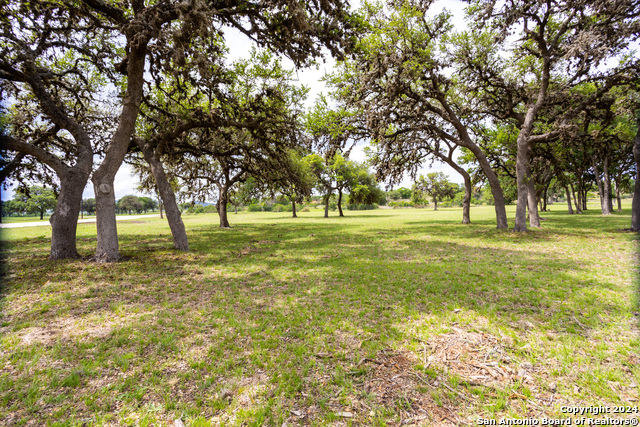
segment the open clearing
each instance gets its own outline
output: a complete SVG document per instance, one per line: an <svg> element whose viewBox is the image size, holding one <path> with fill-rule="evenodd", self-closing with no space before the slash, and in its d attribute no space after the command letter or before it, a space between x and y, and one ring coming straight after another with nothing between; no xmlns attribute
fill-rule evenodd
<svg viewBox="0 0 640 427"><path fill-rule="evenodd" d="M4 278L0 311L0 425L171 425L178 418L187 426L228 425L472 425L480 418L569 418L560 407L593 405L638 407L640 372L637 235L622 230L630 225L630 201L625 212L602 218L594 203L586 215L566 215L566 205L552 204L541 229L519 234L495 230L492 207L471 207L472 225L461 226L461 209L346 212L346 217L321 218L320 208L291 219L288 213L230 213L233 229L219 230L216 214L184 216L193 252L184 254L172 250L168 225L158 218L118 223L123 261L102 266L86 261L48 261L50 228L2 229ZM95 248L95 224L80 224L78 234L80 252L88 257ZM616 419L638 418L638 414L607 414ZM508 209L511 227L515 207Z"/></svg>

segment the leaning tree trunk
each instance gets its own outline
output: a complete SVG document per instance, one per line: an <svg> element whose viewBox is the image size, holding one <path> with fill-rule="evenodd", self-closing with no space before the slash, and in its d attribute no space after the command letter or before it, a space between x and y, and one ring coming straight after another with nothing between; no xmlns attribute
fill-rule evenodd
<svg viewBox="0 0 640 427"><path fill-rule="evenodd" d="M292 205L292 216L293 218L297 218L296 209L296 205L295 198L293 198L291 199Z"/></svg>
<svg viewBox="0 0 640 427"><path fill-rule="evenodd" d="M90 166L85 170L67 170L65 174L59 175L60 181L60 191L54 212L50 220L52 227L51 250L49 258L55 260L69 258L79 258L76 245L76 240L77 224L84 188L89 178Z"/></svg>
<svg viewBox="0 0 640 427"><path fill-rule="evenodd" d="M174 248L183 251L189 251L188 239L184 224L181 218L181 213L179 208L172 188L168 180L162 164L155 152L149 145L137 137L135 140L142 152L145 160L149 165L154 178L161 201L160 206L160 216L163 217L163 206L166 213L167 220L169 224L173 239Z"/></svg>
<svg viewBox="0 0 640 427"><path fill-rule="evenodd" d="M634 231L640 231L640 119L638 120L639 124L638 131L634 140L633 151L634 159L636 163L636 175L634 191L632 205L632 218L631 229Z"/></svg>
<svg viewBox="0 0 640 427"><path fill-rule="evenodd" d="M573 207L572 208L571 194L568 186L565 186L565 189L568 207L568 213L570 214L574 214Z"/></svg>
<svg viewBox="0 0 640 427"><path fill-rule="evenodd" d="M146 53L146 42L140 41L138 45L134 45L129 52L127 68L127 88L117 129L106 151L105 156L100 166L94 173L92 179L96 202L96 215L97 237L96 262L114 262L118 260L119 256L114 185L114 179L126 155L134 130L142 99L143 87L144 68Z"/></svg>
<svg viewBox="0 0 640 427"><path fill-rule="evenodd" d="M338 197L337 204L339 212L339 216L342 217L344 217L343 211L341 206L342 196L342 189L339 189L338 192Z"/></svg>
<svg viewBox="0 0 640 427"><path fill-rule="evenodd" d="M0 181L3 181L12 170L19 165L19 160L25 155L31 155L54 170L60 181L60 192L53 215L48 219L52 226L51 249L49 258L53 260L79 257L76 245L76 239L77 223L82 201L82 194L91 173L93 165L93 152L89 135L78 123L68 117L45 90L42 81L36 77L30 84L45 111L57 125L69 131L77 143L78 153L77 161L73 167L66 166L59 158L51 155L42 149L23 142L8 135L0 135L0 144L3 148L20 152L18 162L14 161L0 172Z"/></svg>
<svg viewBox="0 0 640 427"><path fill-rule="evenodd" d="M228 195L228 187L224 185L219 185L219 196L216 205L219 216L220 222L220 228L230 228L230 225L228 221L227 211Z"/></svg>
<svg viewBox="0 0 640 427"><path fill-rule="evenodd" d="M463 177L465 189L462 205L463 209L463 215L462 224L470 224L470 204L472 188L471 185L471 179L470 175L466 171L466 170L458 165L446 156L438 156L450 166Z"/></svg>
<svg viewBox="0 0 640 427"><path fill-rule="evenodd" d="M483 151L469 139L465 138L465 144L462 145L470 150L476 158L483 172L489 183L494 200L494 206L496 217L497 229L504 229L508 228L504 195L498 178L492 168Z"/></svg>

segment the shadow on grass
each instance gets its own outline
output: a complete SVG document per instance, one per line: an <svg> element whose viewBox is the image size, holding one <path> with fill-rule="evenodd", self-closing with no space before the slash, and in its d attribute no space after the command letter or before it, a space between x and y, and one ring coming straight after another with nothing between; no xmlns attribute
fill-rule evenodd
<svg viewBox="0 0 640 427"><path fill-rule="evenodd" d="M155 405L186 416L208 418L240 401L247 388L260 385L272 424L282 424L289 412L307 398L307 407L332 400L346 389L358 394L357 386L344 379L359 369L359 361L414 338L424 341L444 327L458 321L454 309L489 319L495 326L526 335L528 328L583 338L600 325L602 317L621 318L624 308L600 296L611 284L587 277L592 265L573 256L501 244L514 241L513 233L491 229L488 220L467 226L443 227L451 221L403 222L403 227L366 228L346 222L309 223L241 224L230 230L219 229L216 224L192 226L189 230L191 253L171 251L171 238L164 233L151 237L146 230L130 230L119 239L125 262L101 265L78 261L48 262L43 239L11 244L11 285L3 294L14 307L5 317L12 337L5 342L12 366L23 366L7 373L0 391L0 407L22 419L51 420L89 418L96 423L116 411L122 414L152 413ZM556 229L516 236L522 242L549 237ZM429 328L411 323L426 316L437 324ZM90 252L93 239L80 241L80 251ZM246 416L249 421L260 425L258 412ZM472 315L469 327L482 327Z"/></svg>

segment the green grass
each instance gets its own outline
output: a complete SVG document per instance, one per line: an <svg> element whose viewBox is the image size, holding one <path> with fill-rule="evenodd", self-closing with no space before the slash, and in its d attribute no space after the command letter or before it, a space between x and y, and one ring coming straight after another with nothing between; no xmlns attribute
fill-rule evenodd
<svg viewBox="0 0 640 427"><path fill-rule="evenodd" d="M50 215L45 215L41 221L39 215L36 216L11 216L2 218L2 223L9 224L15 223L32 222L41 222L48 223L49 221ZM160 211L149 211L145 213L132 213L131 216L144 215L158 215ZM95 219L95 215L89 215L85 214L82 219ZM127 214L118 214L118 217L129 215Z"/></svg>
<svg viewBox="0 0 640 427"><path fill-rule="evenodd" d="M50 215L45 215L41 221L39 214L35 216L16 216L2 217L2 223L11 223L34 222L44 222L49 221Z"/></svg>
<svg viewBox="0 0 640 427"><path fill-rule="evenodd" d="M121 263L104 265L83 261L47 261L51 228L1 229L5 275L0 304L0 425L170 425L178 417L188 425L392 425L407 421L422 425L474 424L478 417L566 417L559 409L566 405L638 406L640 347L636 235L622 230L630 224L630 201L623 212L603 218L593 205L585 215L567 215L560 203L544 214L543 228L520 234L495 229L492 206L471 209L473 225L462 226L460 209L346 212L347 217L323 219L319 208L292 218L286 213L230 213L233 229L219 230L216 214L184 215L192 251L184 254L172 250L168 225L158 218L119 222ZM79 251L89 257L95 246L95 224L78 225ZM514 208L507 208L512 221Z"/></svg>

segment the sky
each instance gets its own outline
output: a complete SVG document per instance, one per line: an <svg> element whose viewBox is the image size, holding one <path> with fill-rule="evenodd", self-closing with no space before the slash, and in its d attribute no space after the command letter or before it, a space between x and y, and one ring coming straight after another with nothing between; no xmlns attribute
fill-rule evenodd
<svg viewBox="0 0 640 427"><path fill-rule="evenodd" d="M320 94L327 91L322 78L326 73L331 72L335 64L335 60L328 56L317 68L300 69L295 72L300 83L309 87L310 91L307 103L308 108L312 105ZM114 185L116 200L130 194L141 196L146 195L137 190L139 182L129 166L123 163L115 178ZM230 30L225 32L225 37L230 51L227 59L230 63L235 60L248 57L253 43L244 35L237 31ZM437 0L430 9L430 14L438 14L445 8L452 13L452 22L457 30L465 29L464 12L465 4L459 0ZM425 160L425 167L418 174L425 174L432 171L442 171L448 175L450 180L457 183L463 183L461 176L447 165L435 162L431 168L426 168L427 162ZM361 162L365 160L364 149L367 143L359 143L351 152L350 159ZM93 187L90 179L84 190L83 197L85 199L94 197ZM11 200L14 194L11 187L7 190L2 189L1 200ZM405 187L410 188L412 184L412 180L407 175L402 182L393 188ZM285 60L284 64L294 68L290 61ZM382 183L381 187L385 187L386 183Z"/></svg>

